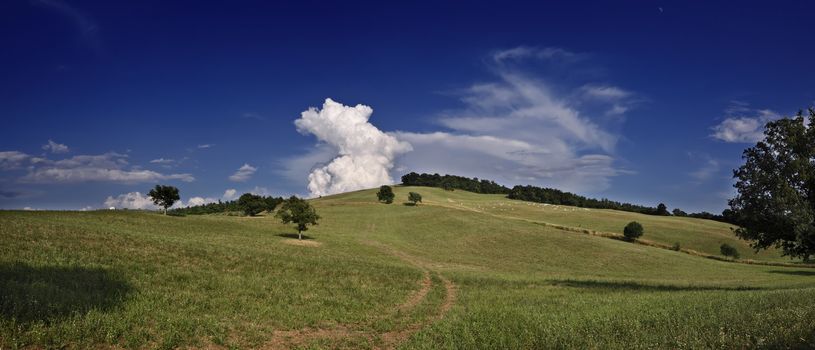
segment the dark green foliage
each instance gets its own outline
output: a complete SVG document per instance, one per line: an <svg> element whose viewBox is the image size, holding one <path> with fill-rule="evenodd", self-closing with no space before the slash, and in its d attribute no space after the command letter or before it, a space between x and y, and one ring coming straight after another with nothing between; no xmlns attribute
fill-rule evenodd
<svg viewBox="0 0 815 350"><path fill-rule="evenodd" d="M267 196L262 198L265 204L265 208L264 208L267 212L271 212L275 210L276 207L284 201L282 197L277 197Z"/></svg>
<svg viewBox="0 0 815 350"><path fill-rule="evenodd" d="M722 255L727 257L731 257L735 259L737 259L741 256L736 248L725 243L720 246L720 250Z"/></svg>
<svg viewBox="0 0 815 350"><path fill-rule="evenodd" d="M237 200L223 202L219 200L218 202L195 206L170 210L168 213L190 215L199 215L221 213L240 212L244 212L244 208L239 204ZM283 201L283 197L264 196L266 197L261 197L264 203L264 210L271 212Z"/></svg>
<svg viewBox="0 0 815 350"><path fill-rule="evenodd" d="M408 201L413 203L413 205L418 205L418 203L422 202L422 197L419 193L415 192L409 192Z"/></svg>
<svg viewBox="0 0 815 350"><path fill-rule="evenodd" d="M386 185L382 185L377 193L377 197L379 201L383 201L388 204L392 203L395 197L395 195L391 187Z"/></svg>
<svg viewBox="0 0 815 350"><path fill-rule="evenodd" d="M156 185L155 188L151 189L148 194L152 199L153 203L163 208L165 215L167 212L167 208L171 207L176 201L180 200L179 189L173 186Z"/></svg>
<svg viewBox="0 0 815 350"><path fill-rule="evenodd" d="M808 113L809 125L801 112L794 118L781 119L767 123L764 133L765 139L743 152L744 165L734 171L734 178L738 179L734 186L738 192L737 196L729 201L733 216L741 227L736 230L736 236L749 241L754 249L764 249L776 246L781 247L785 255L807 259L815 253L815 125L812 124L815 119L815 109L809 108Z"/></svg>
<svg viewBox="0 0 815 350"><path fill-rule="evenodd" d="M402 184L406 186L423 186L443 188L447 190L459 189L475 193L490 194L508 194L511 190L506 187L489 180L480 180L477 178L469 178L453 175L446 175L442 176L438 174L419 174L412 172L401 177Z"/></svg>
<svg viewBox="0 0 815 350"><path fill-rule="evenodd" d="M675 208L672 212L674 216L680 217L684 217L688 216L688 214L680 209L679 208Z"/></svg>
<svg viewBox="0 0 815 350"><path fill-rule="evenodd" d="M681 246L679 242L675 242L670 249L675 251L679 251L681 250Z"/></svg>
<svg viewBox="0 0 815 350"><path fill-rule="evenodd" d="M665 216L669 216L672 215L668 212L667 207L664 203L659 203L656 209L655 215Z"/></svg>
<svg viewBox="0 0 815 350"><path fill-rule="evenodd" d="M317 222L320 218L315 209L304 199L299 198L295 196L291 196L290 198L284 201L280 209L277 211L276 216L281 219L284 224L293 223L297 225L298 235L298 239L302 239L302 231L306 231L308 229L308 225L317 225Z"/></svg>
<svg viewBox="0 0 815 350"><path fill-rule="evenodd" d="M250 216L254 216L267 209L267 204L263 197L249 193L245 193L240 196L237 202L239 206L245 215Z"/></svg>
<svg viewBox="0 0 815 350"><path fill-rule="evenodd" d="M623 233L625 238L630 241L634 241L643 235L644 231L643 227L639 222L632 221L625 226Z"/></svg>
<svg viewBox="0 0 815 350"><path fill-rule="evenodd" d="M514 186L507 197L513 199L558 205L564 205L600 209L611 209L655 215L657 211L656 208L626 203L622 203L605 199L597 199L589 198L575 194L550 188L544 188L533 186Z"/></svg>

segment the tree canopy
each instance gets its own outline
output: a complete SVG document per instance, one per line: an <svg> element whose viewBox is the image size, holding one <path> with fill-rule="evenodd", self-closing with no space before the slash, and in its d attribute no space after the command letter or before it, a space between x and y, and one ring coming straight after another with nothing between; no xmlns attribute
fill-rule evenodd
<svg viewBox="0 0 815 350"><path fill-rule="evenodd" d="M644 231L643 227L639 222L632 221L625 226L623 232L625 238L630 241L634 241L643 235Z"/></svg>
<svg viewBox="0 0 815 350"><path fill-rule="evenodd" d="M302 239L302 231L308 230L308 225L317 225L317 222L320 218L313 206L311 206L309 202L304 199L299 198L295 196L291 196L290 198L284 201L280 209L277 211L276 216L281 219L284 224L295 223L298 231L298 239Z"/></svg>
<svg viewBox="0 0 815 350"><path fill-rule="evenodd" d="M391 187L392 186L382 185L377 193L377 197L379 201L382 201L388 204L392 203L395 197L395 195Z"/></svg>
<svg viewBox="0 0 815 350"><path fill-rule="evenodd" d="M152 198L153 203L163 208L164 211L165 216L167 212L167 208L171 207L176 201L180 200L179 189L173 186L157 185L149 191L148 196Z"/></svg>
<svg viewBox="0 0 815 350"><path fill-rule="evenodd" d="M408 199L408 201L413 203L413 205L418 205L418 203L422 202L422 195L416 192L409 192Z"/></svg>
<svg viewBox="0 0 815 350"><path fill-rule="evenodd" d="M808 261L815 253L815 128L812 123L815 118L815 110L810 108L806 119L801 111L793 118L785 118L767 123L764 133L766 138L743 152L744 164L734 172L734 177L737 181L734 186L738 193L729 203L732 213L740 227L736 231L736 235L751 242L751 246L758 250L773 247L781 247L785 255L802 258Z"/></svg>
<svg viewBox="0 0 815 350"><path fill-rule="evenodd" d="M267 204L263 197L249 193L245 193L238 198L238 204L245 215L250 216L254 216L258 214L267 209Z"/></svg>

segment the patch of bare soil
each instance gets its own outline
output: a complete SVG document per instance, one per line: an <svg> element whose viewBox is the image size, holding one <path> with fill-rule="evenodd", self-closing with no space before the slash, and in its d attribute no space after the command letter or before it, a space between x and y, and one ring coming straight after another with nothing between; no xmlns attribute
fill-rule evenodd
<svg viewBox="0 0 815 350"><path fill-rule="evenodd" d="M317 242L313 240L309 240L289 239L284 239L282 243L299 246L314 247L318 247L322 245L322 243L321 242Z"/></svg>

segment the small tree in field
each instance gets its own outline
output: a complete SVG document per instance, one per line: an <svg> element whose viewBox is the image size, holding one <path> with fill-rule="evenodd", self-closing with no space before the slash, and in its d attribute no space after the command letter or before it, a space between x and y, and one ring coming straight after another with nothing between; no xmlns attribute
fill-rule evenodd
<svg viewBox="0 0 815 350"><path fill-rule="evenodd" d="M261 196L256 195L249 193L244 193L238 200L238 205L246 216L254 216L267 209L267 205Z"/></svg>
<svg viewBox="0 0 815 350"><path fill-rule="evenodd" d="M302 231L306 231L308 229L308 225L317 225L317 222L320 218L315 209L305 200L292 195L290 198L283 202L281 208L277 211L276 216L281 219L284 224L293 223L297 225L298 235L298 239L302 239Z"/></svg>
<svg viewBox="0 0 815 350"><path fill-rule="evenodd" d="M735 259L737 259L741 256L736 248L725 243L720 246L720 251L723 256L727 257L731 257Z"/></svg>
<svg viewBox="0 0 815 350"><path fill-rule="evenodd" d="M395 194L393 192L391 187L386 185L382 185L377 193L377 197L379 201L383 201L387 204L391 204L395 198Z"/></svg>
<svg viewBox="0 0 815 350"><path fill-rule="evenodd" d="M643 235L644 231L643 227L639 222L632 221L625 226L623 234L626 239L630 241L634 241Z"/></svg>
<svg viewBox="0 0 815 350"><path fill-rule="evenodd" d="M409 192L408 201L412 202L414 206L415 205L418 205L418 203L422 202L422 197L419 193L413 192Z"/></svg>
<svg viewBox="0 0 815 350"><path fill-rule="evenodd" d="M167 208L171 207L176 201L180 200L179 190L175 187L172 186L156 185L155 188L151 189L148 194L152 199L153 203L163 208L165 216L167 213Z"/></svg>

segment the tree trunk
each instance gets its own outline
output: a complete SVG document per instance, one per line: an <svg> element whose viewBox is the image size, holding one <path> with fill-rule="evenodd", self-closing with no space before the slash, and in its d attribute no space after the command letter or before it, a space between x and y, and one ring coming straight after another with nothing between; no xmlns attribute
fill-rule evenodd
<svg viewBox="0 0 815 350"><path fill-rule="evenodd" d="M167 215L167 207L164 207L164 215Z"/></svg>
<svg viewBox="0 0 815 350"><path fill-rule="evenodd" d="M301 240L302 240L302 236L301 232L303 231L299 230L298 231L298 239Z"/></svg>

